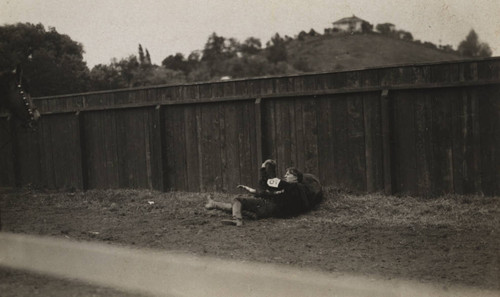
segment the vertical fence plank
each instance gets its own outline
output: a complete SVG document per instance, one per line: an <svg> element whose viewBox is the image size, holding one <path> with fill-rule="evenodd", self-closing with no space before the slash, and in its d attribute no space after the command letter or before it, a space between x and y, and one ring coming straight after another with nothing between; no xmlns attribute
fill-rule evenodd
<svg viewBox="0 0 500 297"><path fill-rule="evenodd" d="M173 115L172 120L173 120L174 138L175 172L176 177L175 182L176 188L182 191L188 191L187 180L187 160L188 156L186 154L185 126L185 122L183 110L184 106L182 105L177 105L173 111Z"/></svg>
<svg viewBox="0 0 500 297"><path fill-rule="evenodd" d="M465 143L464 130L466 129L465 122L466 118L464 115L465 105L463 99L463 95L464 89L460 88L455 90L452 98L451 99L451 125L452 133L451 131L452 147L452 164L453 170L452 174L453 178L453 193L460 194L465 194L464 185L464 162L465 158L464 149Z"/></svg>
<svg viewBox="0 0 500 297"><path fill-rule="evenodd" d="M228 145L226 137L226 133L225 128L226 124L225 111L225 106L224 108L225 103L219 104L219 116L218 114L219 122L219 128L220 134L219 145L220 143L219 149L221 164L221 192L228 192L228 181L226 173L228 169L226 153L228 149L227 145ZM227 84L224 91L226 95Z"/></svg>
<svg viewBox="0 0 500 297"><path fill-rule="evenodd" d="M316 107L317 103L317 99L310 98L304 99L303 120L304 130L303 128L304 138L304 148L305 152L304 157L305 161L304 167L300 167L304 172L311 173L317 176L320 174L318 169L319 165L318 156L318 133L317 116Z"/></svg>
<svg viewBox="0 0 500 297"><path fill-rule="evenodd" d="M385 194L389 195L393 195L393 189L392 148L393 137L392 133L393 121L393 110L392 105L390 99L390 95L388 90L383 90L381 94L381 110L382 132L382 142L383 158L384 190Z"/></svg>
<svg viewBox="0 0 500 297"><path fill-rule="evenodd" d="M89 173L88 168L89 160L88 145L86 137L88 133L85 129L86 125L85 124L85 113L77 112L75 116L76 116L78 124L79 137L80 149L81 154L79 156L82 164L81 171L82 182L81 182L83 190L87 190L91 188L89 188Z"/></svg>
<svg viewBox="0 0 500 297"><path fill-rule="evenodd" d="M164 126L163 130L165 134L164 157L165 155L164 162L164 183L167 190L176 190L175 179L175 165L176 157L174 153L175 136L173 124L173 115L172 106L166 106L164 113L164 120L162 124Z"/></svg>
<svg viewBox="0 0 500 297"><path fill-rule="evenodd" d="M117 136L117 132L116 117L117 111L113 110L107 110L109 111L100 112L99 115L102 119L101 125L99 130L100 135L94 135L92 136L100 140L96 142L96 149L95 154L102 154L104 159L102 165L93 164L98 172L100 166L103 169L101 174L106 182L97 181L98 187L101 188L119 188L120 179L119 164L117 148L121 145Z"/></svg>
<svg viewBox="0 0 500 297"><path fill-rule="evenodd" d="M165 150L166 159L166 171L167 184L169 189L179 191L188 189L187 182L186 164L187 164L186 150L185 143L186 145L185 135L183 106L170 105L166 110L165 114L166 152Z"/></svg>
<svg viewBox="0 0 500 297"><path fill-rule="evenodd" d="M283 168L292 166L293 163L291 153L291 131L293 128L291 121L289 110L289 104L294 101L289 99L285 100L279 100L275 101L275 111L276 131L279 131L275 134L276 144L276 158L278 162Z"/></svg>
<svg viewBox="0 0 500 297"><path fill-rule="evenodd" d="M483 193L482 184L482 179L480 170L481 160L481 152L480 129L479 108L480 104L479 100L482 92L482 88L473 88L470 93L471 95L471 111L472 133L473 144L472 147L472 167L474 174L473 182L474 184L474 188L473 192L479 193ZM477 80L477 64L473 62L473 78Z"/></svg>
<svg viewBox="0 0 500 297"><path fill-rule="evenodd" d="M262 133L264 141L263 142L263 159L276 159L278 162L277 158L276 147L277 147L276 138L276 132L275 109L275 100L268 99L264 101L263 107L262 118Z"/></svg>
<svg viewBox="0 0 500 297"><path fill-rule="evenodd" d="M222 179L219 141L220 137L220 126L218 116L219 113L218 108L218 104L203 104L201 110L201 148L202 156L201 161L203 186L205 191L219 191L222 186Z"/></svg>
<svg viewBox="0 0 500 297"><path fill-rule="evenodd" d="M347 104L348 128L348 160L350 169L350 186L354 189L360 191L366 191L366 172L365 149L364 119L363 110L363 101L359 94L348 96Z"/></svg>
<svg viewBox="0 0 500 297"><path fill-rule="evenodd" d="M317 110L318 118L318 159L320 160L319 165L319 173L318 177L323 184L332 180L336 169L334 161L334 146L333 137L334 133L333 128L333 119L331 103L331 97L325 97L318 100Z"/></svg>
<svg viewBox="0 0 500 297"><path fill-rule="evenodd" d="M340 95L336 95L331 102L332 106L333 126L334 129L333 134L333 157L335 166L333 186L344 188L349 188L350 181L349 178L351 170L348 161L348 140L347 109L347 99Z"/></svg>
<svg viewBox="0 0 500 297"><path fill-rule="evenodd" d="M432 117L431 119L432 112L427 93L421 93L415 99L415 150L417 169L417 192L421 195L432 194L433 191L432 186L432 147L431 149L432 131L431 127L432 123Z"/></svg>
<svg viewBox="0 0 500 297"><path fill-rule="evenodd" d="M83 189L82 170L82 166L79 123L76 116L72 114L55 115L45 116L43 128L40 131L42 138L40 145L41 151L41 158L43 174L43 184L49 188L54 189Z"/></svg>
<svg viewBox="0 0 500 297"><path fill-rule="evenodd" d="M298 166L298 156L299 152L298 151L303 149L300 147L298 147L297 136L297 130L295 129L296 117L294 99L291 99L290 103L288 105L288 113L290 116L290 121L289 125L290 129L290 156L291 160L289 166L299 167Z"/></svg>
<svg viewBox="0 0 500 297"><path fill-rule="evenodd" d="M240 148L239 137L242 119L241 118L241 109L235 104L226 104L222 107L224 108L225 126L225 131L226 151L224 152L226 156L226 166L223 170L224 179L227 183L226 188L230 191L235 191L237 185L241 183L240 170L240 150L245 148Z"/></svg>
<svg viewBox="0 0 500 297"><path fill-rule="evenodd" d="M464 178L464 185L465 193L473 193L475 190L474 180L475 176L474 172L473 155L473 133L472 110L470 89L465 89L463 96L464 114L463 113L464 121L464 127L463 131L464 145L463 150L464 158L463 162Z"/></svg>
<svg viewBox="0 0 500 297"><path fill-rule="evenodd" d="M250 102L241 102L240 116L242 120L240 123L241 130L240 135L240 175L242 183L250 185L256 186L255 174L254 174L256 159L252 157L255 154L254 149L255 148L254 144L255 140L251 138L251 134L250 131L254 129L249 127L252 125L253 113L250 108Z"/></svg>
<svg viewBox="0 0 500 297"><path fill-rule="evenodd" d="M295 108L294 112L295 116L295 123L293 123L295 126L296 145L297 149L296 150L297 154L296 161L296 167L301 168L306 168L305 155L306 154L305 150L304 125L304 101L300 99L294 99L295 104ZM279 165L281 163L277 163L281 169L283 173L287 166L284 164Z"/></svg>
<svg viewBox="0 0 500 297"><path fill-rule="evenodd" d="M199 156L198 152L199 142L197 130L198 130L197 123L197 109L195 105L185 106L184 113L184 118L186 125L185 131L186 133L186 152L187 158L186 162L187 170L188 186L188 190L192 192L200 191L200 173L199 169L200 165Z"/></svg>
<svg viewBox="0 0 500 297"><path fill-rule="evenodd" d="M440 90L436 90L433 95L432 114L432 124L433 136L432 138L435 169L433 173L433 180L435 184L435 194L440 195L453 192L453 171L451 135L452 131L451 126L451 103L449 99L451 94L449 90L444 89Z"/></svg>
<svg viewBox="0 0 500 297"><path fill-rule="evenodd" d="M165 190L163 183L163 149L164 143L162 119L162 109L159 104L152 109L145 111L148 118L147 122L148 124L144 127L148 136L146 140L149 142L149 156L148 172L150 172L150 176L148 180L151 189L162 191Z"/></svg>
<svg viewBox="0 0 500 297"><path fill-rule="evenodd" d="M414 91L401 91L393 94L395 110L394 126L395 152L396 174L394 175L396 183L396 191L398 192L410 194L416 192L416 186L417 172L415 155L415 127L414 102L417 95Z"/></svg>
<svg viewBox="0 0 500 297"><path fill-rule="evenodd" d="M366 93L363 97L364 123L365 135L365 147L367 191L372 192L383 190L383 162L382 145L381 110L380 102L378 94L374 93Z"/></svg>
<svg viewBox="0 0 500 297"><path fill-rule="evenodd" d="M13 149L16 142L15 139L14 130L12 127L12 120L7 120L7 118L0 118L0 168L3 168L0 171L0 187L15 187L15 173L14 153L15 153Z"/></svg>
<svg viewBox="0 0 500 297"><path fill-rule="evenodd" d="M43 171L42 173L40 138L42 137L40 133L30 130L23 126L18 122L14 120L13 125L13 135L15 135L14 153L16 182L17 186L24 186L30 184L37 186L45 186L44 184ZM38 125L43 126L43 121Z"/></svg>
<svg viewBox="0 0 500 297"><path fill-rule="evenodd" d="M255 113L255 130L256 146L257 162L259 166L263 163L263 146L262 121L262 102L261 104L262 99L261 98L257 98L254 103Z"/></svg>
<svg viewBox="0 0 500 297"><path fill-rule="evenodd" d="M40 125L39 132L40 136L40 159L42 174L41 173L42 179L41 183L46 187L51 189L56 188L55 173L54 166L55 161L60 159L54 159L53 154L55 150L52 146L51 123L54 118L53 116L48 116L43 118L43 125Z"/></svg>
<svg viewBox="0 0 500 297"><path fill-rule="evenodd" d="M485 195L500 195L500 132L500 87L496 86L497 87L482 88L482 98L480 101L479 111L481 152L481 171L482 189Z"/></svg>
<svg viewBox="0 0 500 297"><path fill-rule="evenodd" d="M260 157L259 156L259 151L256 146L257 138L256 128L257 124L255 114L257 106L255 105L253 101L245 101L246 110L247 122L246 128L249 139L250 158L249 161L251 166L250 175L251 184L255 187L257 187L258 179L259 175L257 174L261 164L259 161Z"/></svg>

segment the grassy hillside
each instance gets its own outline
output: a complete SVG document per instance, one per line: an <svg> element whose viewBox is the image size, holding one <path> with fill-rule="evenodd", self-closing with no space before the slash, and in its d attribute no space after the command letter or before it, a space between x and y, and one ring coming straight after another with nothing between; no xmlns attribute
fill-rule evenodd
<svg viewBox="0 0 500 297"><path fill-rule="evenodd" d="M377 33L365 34L357 34L351 35L343 33L337 33L332 35L324 35L313 37L308 36L302 41L295 39L287 45L288 57L288 62L293 65L302 64L307 71L329 71L353 69L391 65L456 60L465 59L457 54L431 48L419 43L395 39Z"/></svg>

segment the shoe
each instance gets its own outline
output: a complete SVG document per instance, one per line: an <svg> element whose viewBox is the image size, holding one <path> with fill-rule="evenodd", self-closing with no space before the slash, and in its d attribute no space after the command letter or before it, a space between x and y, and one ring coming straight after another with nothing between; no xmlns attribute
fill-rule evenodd
<svg viewBox="0 0 500 297"><path fill-rule="evenodd" d="M238 227L243 225L243 223L242 219L233 219L229 220L222 220L221 223L225 225L227 225L238 226Z"/></svg>
<svg viewBox="0 0 500 297"><path fill-rule="evenodd" d="M205 208L208 210L214 209L216 208L215 203L213 199L212 200L210 195L208 196L207 197L207 201L209 201L205 204Z"/></svg>

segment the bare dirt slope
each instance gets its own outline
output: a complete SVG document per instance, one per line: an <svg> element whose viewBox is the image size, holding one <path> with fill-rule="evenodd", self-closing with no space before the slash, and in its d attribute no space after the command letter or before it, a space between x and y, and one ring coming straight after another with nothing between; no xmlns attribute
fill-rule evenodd
<svg viewBox="0 0 500 297"><path fill-rule="evenodd" d="M242 228L222 225L220 221L230 215L214 210L204 210L205 195L196 193L161 193L142 190L115 190L62 193L23 190L19 191L4 191L0 197L1 217L4 231L62 237L79 240L107 242L113 244L169 250L179 250L200 255L207 255L230 259L277 263L334 272L373 275L387 279L398 278L435 283L445 286L454 285L500 290L500 199L496 197L470 197L454 196L430 199L376 195L356 196L329 189L326 200L316 211L291 219L247 220ZM226 194L214 194L218 199L229 201L235 196ZM104 294L100 295L93 290L92 296L123 295ZM24 282L26 286L33 286L33 280ZM1 288L9 288L8 284L0 282ZM0 276L7 273L0 269Z"/></svg>

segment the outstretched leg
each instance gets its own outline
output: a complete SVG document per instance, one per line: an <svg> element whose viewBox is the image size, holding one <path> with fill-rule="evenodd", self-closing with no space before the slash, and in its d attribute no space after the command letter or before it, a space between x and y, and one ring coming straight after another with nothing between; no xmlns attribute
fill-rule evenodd
<svg viewBox="0 0 500 297"><path fill-rule="evenodd" d="M242 226L243 222L242 215L242 205L241 201L237 198L236 197L233 201L232 206L232 211L233 219L231 220L223 220L222 223L225 224L229 225Z"/></svg>
<svg viewBox="0 0 500 297"><path fill-rule="evenodd" d="M207 203L205 204L205 208L208 209L216 209L225 211L230 212L232 211L232 204L230 203L216 201L212 199L212 195L208 195L207 198Z"/></svg>

